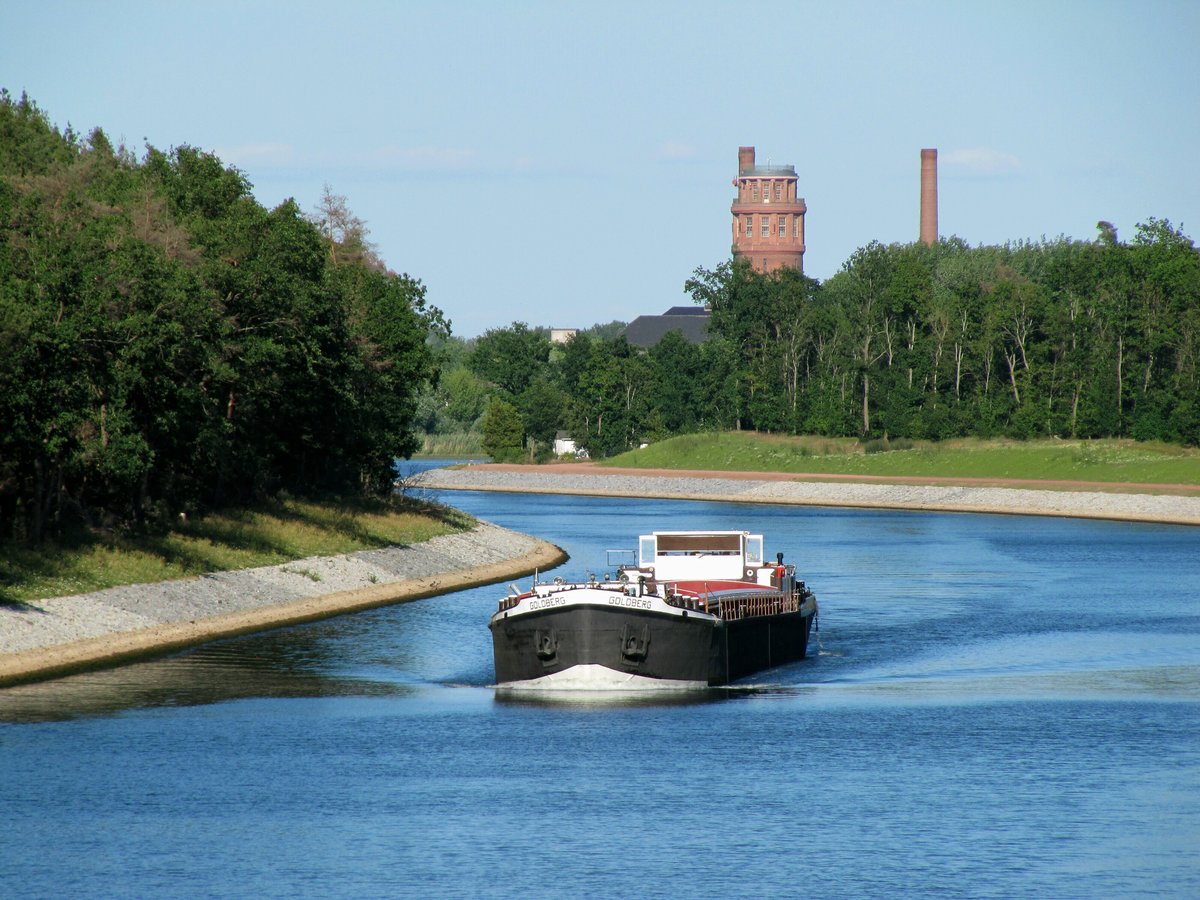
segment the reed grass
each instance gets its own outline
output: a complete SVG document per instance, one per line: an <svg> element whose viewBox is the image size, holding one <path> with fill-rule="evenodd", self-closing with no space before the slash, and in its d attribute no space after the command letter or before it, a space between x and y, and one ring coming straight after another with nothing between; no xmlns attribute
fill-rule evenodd
<svg viewBox="0 0 1200 900"><path fill-rule="evenodd" d="M463 432L427 434L423 436L422 446L419 452L420 456L451 458L456 457L487 456L482 447L482 433L473 431Z"/></svg>

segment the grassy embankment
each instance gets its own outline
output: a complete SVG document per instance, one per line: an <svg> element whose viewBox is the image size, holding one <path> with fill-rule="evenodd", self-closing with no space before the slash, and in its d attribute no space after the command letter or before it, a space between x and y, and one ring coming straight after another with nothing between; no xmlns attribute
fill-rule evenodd
<svg viewBox="0 0 1200 900"><path fill-rule="evenodd" d="M605 460L602 465L633 467L739 471L766 471L823 475L859 475L926 478L1015 479L1200 486L1200 450L1159 443L1141 443L1128 440L1067 441L1061 440L1018 441L965 439L937 442L906 441L862 443L852 438L790 437L743 432L729 432L679 436Z"/></svg>
<svg viewBox="0 0 1200 900"><path fill-rule="evenodd" d="M475 521L462 512L399 498L390 503L379 501L312 502L284 499L250 510L217 512L183 522L163 533L137 534L86 531L58 543L32 547L0 542L0 604L87 592L127 584L155 582L212 572L278 564L311 556L334 555L400 544L416 543L472 527Z"/></svg>

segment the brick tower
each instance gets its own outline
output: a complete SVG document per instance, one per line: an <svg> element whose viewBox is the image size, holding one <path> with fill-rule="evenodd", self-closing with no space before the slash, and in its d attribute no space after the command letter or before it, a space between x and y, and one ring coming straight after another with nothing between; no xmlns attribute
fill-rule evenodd
<svg viewBox="0 0 1200 900"><path fill-rule="evenodd" d="M769 272L786 266L802 270L804 243L804 216L807 208L804 199L797 196L797 176L794 166L763 166L755 164L755 147L739 147L738 176L733 182L738 193L731 206L734 258L747 258L759 272Z"/></svg>
<svg viewBox="0 0 1200 900"><path fill-rule="evenodd" d="M938 241L938 202L937 179L937 150L933 148L921 149L921 181L919 241L931 246Z"/></svg>

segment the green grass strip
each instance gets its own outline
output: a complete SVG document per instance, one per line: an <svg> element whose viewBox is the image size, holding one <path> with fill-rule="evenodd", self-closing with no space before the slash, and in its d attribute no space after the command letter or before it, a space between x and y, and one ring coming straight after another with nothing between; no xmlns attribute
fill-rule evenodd
<svg viewBox="0 0 1200 900"><path fill-rule="evenodd" d="M281 499L250 510L216 512L177 523L170 530L145 534L81 531L61 541L32 547L13 543L0 543L0 602L13 603L88 592L128 584L156 582L213 572L279 564L311 556L329 556L395 545L419 543L438 536L467 530L476 523L470 516L455 510L398 497L394 502L356 500L320 502Z"/></svg>
<svg viewBox="0 0 1200 900"><path fill-rule="evenodd" d="M682 435L605 460L602 464L626 467L915 477L1006 479L1200 485L1200 450L1171 445L1120 440L1071 441L1047 440L1023 442L1016 441L967 439L941 442L883 441L860 442L852 438L791 437L744 432Z"/></svg>

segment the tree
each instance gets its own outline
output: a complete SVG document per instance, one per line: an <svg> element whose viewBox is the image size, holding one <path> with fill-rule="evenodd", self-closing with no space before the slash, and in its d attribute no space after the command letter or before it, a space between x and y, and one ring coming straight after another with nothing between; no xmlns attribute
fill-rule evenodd
<svg viewBox="0 0 1200 900"><path fill-rule="evenodd" d="M517 406L529 437L543 446L552 444L556 431L563 426L565 419L565 412L569 399L553 382L547 371L538 374L525 390L517 397Z"/></svg>
<svg viewBox="0 0 1200 900"><path fill-rule="evenodd" d="M494 384L513 398L523 392L547 363L550 353L550 342L542 332L532 329L524 322L514 322L509 328L490 329L477 340L475 348L468 358L468 365L475 373Z"/></svg>
<svg viewBox="0 0 1200 900"><path fill-rule="evenodd" d="M497 461L511 460L520 456L524 442L524 427L519 413L515 406L500 398L493 398L484 415L482 423L483 440L482 445L485 451Z"/></svg>
<svg viewBox="0 0 1200 900"><path fill-rule="evenodd" d="M846 308L846 318L855 352L854 364L857 370L861 402L861 434L865 436L871 433L871 381L875 366L888 353L886 343L880 347L888 320L887 295L892 274L892 262L886 247L874 242L855 252L828 287Z"/></svg>
<svg viewBox="0 0 1200 900"><path fill-rule="evenodd" d="M697 430L704 416L704 362L700 348L688 342L679 331L670 331L648 353L653 382L650 395L663 428L668 435Z"/></svg>
<svg viewBox="0 0 1200 900"><path fill-rule="evenodd" d="M352 263L377 268L384 268L374 245L367 240L369 231L364 221L350 210L345 196L333 194L331 187L327 182L323 188L322 196L317 208L310 218L325 238L330 256L330 261L333 265Z"/></svg>
<svg viewBox="0 0 1200 900"><path fill-rule="evenodd" d="M487 406L489 392L488 385L466 367L458 367L442 374L438 387L440 395L444 398L443 414L457 429L468 430L477 422Z"/></svg>
<svg viewBox="0 0 1200 900"><path fill-rule="evenodd" d="M779 430L793 429L800 416L801 378L810 341L807 317L818 283L787 267L769 274L757 273L746 260L737 260L708 271L699 268L685 286L696 301L710 309L709 335L721 339L732 355L737 400L735 426Z"/></svg>

